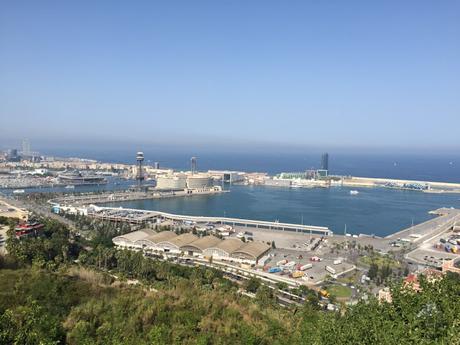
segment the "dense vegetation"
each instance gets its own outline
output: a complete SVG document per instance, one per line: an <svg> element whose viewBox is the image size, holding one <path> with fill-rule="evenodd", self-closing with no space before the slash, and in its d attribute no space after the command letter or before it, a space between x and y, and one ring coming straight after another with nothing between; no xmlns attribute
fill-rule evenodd
<svg viewBox="0 0 460 345"><path fill-rule="evenodd" d="M276 305L273 291L263 285L256 279L248 280L243 287L256 298L240 295L240 287L224 278L220 272L204 268L180 266L172 263L145 258L139 253L115 250L104 241L87 242L73 236L65 227L54 221L47 221L44 237L21 240L8 239L10 255L0 259L0 344L281 344L420 344L457 343L460 330L460 278L454 274L434 283L421 280L422 292L417 293L396 284L392 289L393 303L379 303L373 298L337 312L325 312L320 309L317 296L306 288L298 292L307 295L307 303L301 307L283 308Z"/></svg>

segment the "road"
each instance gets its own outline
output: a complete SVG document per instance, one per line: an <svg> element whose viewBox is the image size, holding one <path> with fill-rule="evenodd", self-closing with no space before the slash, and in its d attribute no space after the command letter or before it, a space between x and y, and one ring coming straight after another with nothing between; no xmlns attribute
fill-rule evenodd
<svg viewBox="0 0 460 345"><path fill-rule="evenodd" d="M77 231L77 229L74 222L70 220L51 212L48 204L42 205L38 205L32 202L28 202L25 200L21 200L13 198L8 198L2 197L2 199L14 206L19 208L26 209L38 215L43 217L47 217L58 221L66 225L72 231Z"/></svg>

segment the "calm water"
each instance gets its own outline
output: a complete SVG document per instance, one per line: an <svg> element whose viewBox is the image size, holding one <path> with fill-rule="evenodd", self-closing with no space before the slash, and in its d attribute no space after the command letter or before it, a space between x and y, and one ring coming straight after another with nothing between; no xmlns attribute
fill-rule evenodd
<svg viewBox="0 0 460 345"><path fill-rule="evenodd" d="M342 233L346 224L347 232L386 235L411 225L412 221L416 224L429 219L428 211L441 207L460 207L460 194L442 195L384 189L359 189L360 195L351 196L348 188L312 189L290 189L266 187L231 186L231 193L215 196L198 196L191 198L183 198L130 202L119 204L126 207L157 210L180 214L222 216L286 222L301 223L328 227L337 233ZM460 182L460 154L445 155L361 154L348 155L330 152L330 171L334 174L454 182ZM153 149L143 148L147 164L157 161L163 166L179 169L189 169L189 156L198 155L198 170L219 169L227 169L249 171L260 171L274 174L284 171L300 171L319 166L320 153L304 153L281 154L273 153L215 154L194 152L170 153L163 152ZM98 152L73 152L72 155L97 159L102 161L132 163L136 148L128 149L119 148ZM117 185L77 187L74 191L61 188L52 190L67 192L81 192L93 190L122 189L134 182L126 181ZM30 189L26 192L40 191L44 192L48 189Z"/></svg>
<svg viewBox="0 0 460 345"><path fill-rule="evenodd" d="M162 211L181 214L211 216L223 216L273 221L277 219L281 222L302 223L310 225L327 226L336 233L342 233L346 224L348 233L364 233L384 236L411 225L412 221L416 224L432 218L427 212L440 207L460 207L460 194L441 195L410 191L404 191L379 188L361 188L358 195L350 195L350 189L338 187L327 189L320 188L310 189L297 188L293 189L256 186L231 186L231 192L213 196L196 196L188 198L179 198L135 201L109 204L115 206Z"/></svg>

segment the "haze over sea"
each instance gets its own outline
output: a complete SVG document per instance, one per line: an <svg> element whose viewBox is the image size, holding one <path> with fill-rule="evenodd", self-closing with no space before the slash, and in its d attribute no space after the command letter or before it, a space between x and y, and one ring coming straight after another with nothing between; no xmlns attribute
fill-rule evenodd
<svg viewBox="0 0 460 345"><path fill-rule="evenodd" d="M46 153L64 156L75 156L95 159L105 162L114 162L134 164L136 150L144 151L146 163L159 162L161 167L166 167L187 171L190 167L190 157L194 156L198 157L198 169L203 171L212 170L234 170L250 172L266 172L270 174L277 174L281 172L304 171L311 168L319 169L321 151L294 152L269 150L263 152L251 152L249 148L246 152L213 152L185 149L180 152L150 149L146 149L141 146L133 146L129 151L125 148L100 150L51 150ZM431 153L427 152L407 153L379 153L348 153L329 151L329 168L331 174L389 178L460 183L460 153Z"/></svg>

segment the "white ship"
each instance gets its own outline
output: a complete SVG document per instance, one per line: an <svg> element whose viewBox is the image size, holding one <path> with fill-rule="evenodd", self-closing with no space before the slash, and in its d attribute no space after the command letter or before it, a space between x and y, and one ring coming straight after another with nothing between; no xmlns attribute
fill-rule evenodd
<svg viewBox="0 0 460 345"><path fill-rule="evenodd" d="M23 189L17 189L12 192L15 194L21 194L25 193L25 190Z"/></svg>
<svg viewBox="0 0 460 345"><path fill-rule="evenodd" d="M350 193L350 195L355 195L359 194L359 191L355 190L351 190Z"/></svg>
<svg viewBox="0 0 460 345"><path fill-rule="evenodd" d="M69 189L73 189L76 187L73 185L68 185L64 188Z"/></svg>

